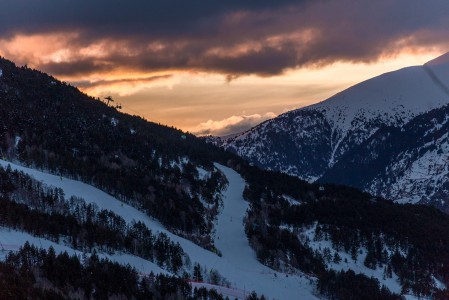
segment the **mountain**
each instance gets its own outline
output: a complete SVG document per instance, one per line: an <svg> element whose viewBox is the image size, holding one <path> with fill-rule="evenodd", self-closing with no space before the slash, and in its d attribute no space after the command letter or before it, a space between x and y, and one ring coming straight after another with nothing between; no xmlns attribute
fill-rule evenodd
<svg viewBox="0 0 449 300"><path fill-rule="evenodd" d="M330 169L323 176L319 181L326 182L334 182L354 186L368 191L374 194L395 200L400 203L415 203L430 204L444 211L449 213L449 203L447 195L449 194L449 142L448 138L449 126L449 106L447 105L416 117L402 127L385 127L379 130L359 146L349 151Z"/></svg>
<svg viewBox="0 0 449 300"><path fill-rule="evenodd" d="M352 185L392 199L402 199L407 197L407 190L416 189L402 182L395 186L396 192L386 192L382 187L388 186L392 178L376 173L390 166L374 164L362 168L363 160L372 155L366 145L370 139L382 138L381 133L385 128L407 130L407 124L419 117L449 103L449 53L421 66L410 67L378 76L351 87L320 103L283 114L235 137L222 139L218 138L208 138L215 143L243 157L256 165L270 170L274 170L297 176L308 181L337 182ZM417 132L403 132L400 139L416 137ZM353 168L344 162L352 159L354 167L357 159L361 162L358 168ZM429 181L437 182L437 177L443 175L434 170ZM434 194L447 195L444 188ZM424 195L417 192L413 199ZM421 122L427 122L430 118L423 118ZM354 153L358 153L357 158L350 156ZM410 184L420 185L417 181ZM372 181L365 174L370 174ZM421 190L426 189L422 185Z"/></svg>
<svg viewBox="0 0 449 300"><path fill-rule="evenodd" d="M82 93L74 87L36 70L16 66L11 62L0 58L0 257L1 299L104 299L108 298L129 299L263 299L262 294L271 299L362 299L403 299L407 297L432 297L447 300L449 255L446 250L449 246L449 216L432 207L417 205L401 205L353 188L332 184L311 184L294 176L260 169L243 159L184 132L122 113L119 109ZM439 116L437 124L443 124Z"/></svg>
<svg viewBox="0 0 449 300"><path fill-rule="evenodd" d="M135 205L159 220L167 227L185 236L207 248L213 249L211 234L215 215L220 204L219 193L224 187L225 178L213 168L213 161L226 160L226 154L214 147L207 146L195 137L175 129L149 122L139 117L121 113L115 108L82 93L78 89L41 72L24 67L18 68L11 62L1 59L0 66L2 73L0 80L0 151L3 159L18 161L27 166L47 170L56 174L88 182L128 203Z"/></svg>

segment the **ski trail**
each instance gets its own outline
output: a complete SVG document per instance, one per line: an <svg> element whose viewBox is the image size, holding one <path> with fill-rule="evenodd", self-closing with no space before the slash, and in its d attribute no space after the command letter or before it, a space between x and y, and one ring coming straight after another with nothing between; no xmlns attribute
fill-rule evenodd
<svg viewBox="0 0 449 300"><path fill-rule="evenodd" d="M241 176L233 170L218 164L214 166L224 173L229 183L227 190L223 194L223 209L218 216L216 226L216 231L217 237L214 243L221 252L224 259L243 274L255 281L260 286L256 291L262 293L270 299L316 299L311 292L311 286L304 276L291 275L287 277L287 275L273 270L262 264L257 260L255 251L250 246L244 230L244 225L243 220L249 205L243 198L243 194L245 183Z"/></svg>
<svg viewBox="0 0 449 300"><path fill-rule="evenodd" d="M223 253L223 258L198 246L190 241L176 235L167 230L161 223L142 212L124 203L96 188L85 183L46 173L1 160L0 164L4 167L11 166L11 168L26 173L48 185L63 189L66 197L75 196L82 197L88 203L96 203L100 209L108 209L121 216L128 223L134 221L141 221L154 232L164 232L174 243L179 242L183 250L190 258L192 263L199 262L202 267L206 267L208 271L216 270L231 283L232 288L244 291L245 298L251 291L255 291L259 294L263 294L269 299L288 300L292 299L311 300L319 299L313 294L314 288L311 279L303 275L287 275L276 272L258 262L254 252L249 245L244 232L243 220L248 204L243 199L242 195L244 186L244 182L240 175L233 170L217 164L216 167L222 171L228 179L229 185L223 196L224 208L222 213L218 216L217 231L220 237L216 244ZM14 244L14 239L8 241L4 244ZM126 259L122 258L123 264L127 263ZM4 234L0 232L0 239Z"/></svg>
<svg viewBox="0 0 449 300"><path fill-rule="evenodd" d="M241 177L231 169L216 164L215 166L224 173L229 183L228 189L224 193L224 208L219 214L216 226L216 232L217 236L215 243L225 259L235 266L241 268L250 268L258 264L254 250L249 247L248 241L244 229L243 219L249 206L247 202L242 198L245 183ZM260 271L273 272L264 266L260 266Z"/></svg>

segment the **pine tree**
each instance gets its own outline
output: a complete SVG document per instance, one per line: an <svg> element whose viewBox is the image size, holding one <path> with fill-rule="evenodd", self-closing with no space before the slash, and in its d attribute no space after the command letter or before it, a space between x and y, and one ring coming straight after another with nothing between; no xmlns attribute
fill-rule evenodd
<svg viewBox="0 0 449 300"><path fill-rule="evenodd" d="M334 254L333 261L335 264L339 264L341 261L342 260L338 252L335 252Z"/></svg>
<svg viewBox="0 0 449 300"><path fill-rule="evenodd" d="M203 281L202 271L201 270L201 266L197 263L196 262L194 266L193 279L196 281Z"/></svg>

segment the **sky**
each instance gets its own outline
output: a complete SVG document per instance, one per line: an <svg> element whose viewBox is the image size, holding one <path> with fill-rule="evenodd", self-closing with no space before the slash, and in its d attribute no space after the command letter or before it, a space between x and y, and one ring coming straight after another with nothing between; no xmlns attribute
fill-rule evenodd
<svg viewBox="0 0 449 300"><path fill-rule="evenodd" d="M361 0L225 0L198 0L194 1L176 0L76 0L0 0L0 55L17 63L39 69L70 83L91 95L102 98L109 95L121 104L124 112L140 115L152 121L173 126L200 135L227 135L241 131L289 110L302 107L321 101L354 84L389 71L412 65L419 65L449 51L449 0L393 0L383 1Z"/></svg>

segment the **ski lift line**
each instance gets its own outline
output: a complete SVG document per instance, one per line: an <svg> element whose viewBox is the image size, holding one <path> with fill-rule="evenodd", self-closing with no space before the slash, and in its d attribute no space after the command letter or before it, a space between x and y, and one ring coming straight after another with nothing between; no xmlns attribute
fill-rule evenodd
<svg viewBox="0 0 449 300"><path fill-rule="evenodd" d="M133 109L126 105L122 104L120 104L122 108L126 108L126 110L128 110L134 113L139 116L144 117L141 113L142 112L139 112Z"/></svg>

